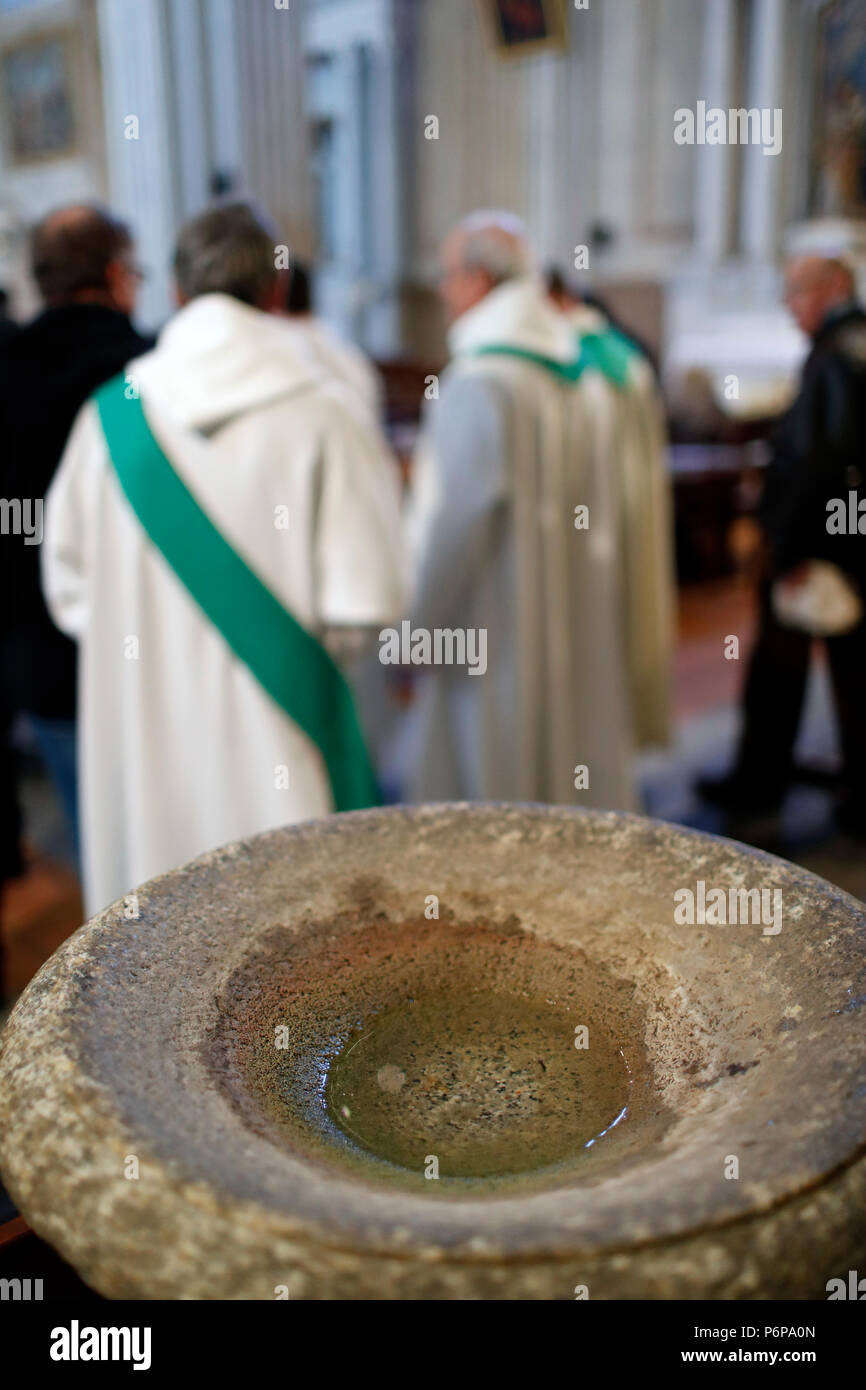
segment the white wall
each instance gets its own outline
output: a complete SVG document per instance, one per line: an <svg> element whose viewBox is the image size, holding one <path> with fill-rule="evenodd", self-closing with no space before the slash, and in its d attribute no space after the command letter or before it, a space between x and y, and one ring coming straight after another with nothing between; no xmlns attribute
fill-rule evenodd
<svg viewBox="0 0 866 1390"><path fill-rule="evenodd" d="M482 25L480 7L457 0L426 0L423 9L419 72L419 111L440 114L442 135L438 145L419 138L416 170L419 228L414 264L420 274L432 264L436 245L449 226L466 212L483 205L509 207L531 223L542 257L571 265L574 245L583 243L591 222L609 223L618 238L607 258L607 269L622 273L664 273L693 234L694 160L684 159L672 140L673 109L695 99L702 24L701 7L690 0L606 0L579 11L568 5L570 36L569 51L505 60L495 52Z"/></svg>

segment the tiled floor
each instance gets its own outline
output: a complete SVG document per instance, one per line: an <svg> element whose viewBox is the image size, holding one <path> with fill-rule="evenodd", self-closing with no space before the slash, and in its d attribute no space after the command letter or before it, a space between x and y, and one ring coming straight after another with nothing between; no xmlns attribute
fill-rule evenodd
<svg viewBox="0 0 866 1390"><path fill-rule="evenodd" d="M755 613L751 587L735 579L726 579L692 586L679 591L679 642L674 674L674 697L678 722L686 721L719 704L734 704L738 698L744 662L752 639L755 623ZM725 658L725 641L732 636L738 637L740 652L739 661Z"/></svg>
<svg viewBox="0 0 866 1390"><path fill-rule="evenodd" d="M641 761L641 779L649 815L737 838L796 862L866 901L866 846L837 832L832 821L833 804L829 792L801 784L791 789L779 818L746 824L726 822L722 813L700 801L693 792L693 783L699 772L724 772L731 763L738 730L737 700L754 631L753 607L749 590L733 580L693 588L680 594L680 643L674 676L678 719L675 746L664 753L647 754ZM826 666L817 648L797 750L797 762L833 767L839 758ZM726 660L725 641L731 635L740 636L740 659Z"/></svg>
<svg viewBox="0 0 866 1390"><path fill-rule="evenodd" d="M13 995L22 989L39 967L82 922L83 912L71 841L64 815L48 778L40 772L37 764L27 761L21 789L24 812L27 874L5 885L2 902L2 927L5 952L5 987L7 994Z"/></svg>

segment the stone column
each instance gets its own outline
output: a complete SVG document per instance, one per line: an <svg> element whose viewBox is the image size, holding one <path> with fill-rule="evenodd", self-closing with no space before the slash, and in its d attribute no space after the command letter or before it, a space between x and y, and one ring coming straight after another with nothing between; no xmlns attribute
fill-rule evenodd
<svg viewBox="0 0 866 1390"><path fill-rule="evenodd" d="M233 54L225 56L225 63L232 62L236 74L241 136L240 186L260 200L278 222L291 250L309 255L310 202L309 197L309 152L302 31L308 9L293 0L287 8L276 8L273 1L240 4L233 0L229 6L235 44ZM215 92L214 107L219 102L219 92Z"/></svg>
<svg viewBox="0 0 866 1390"><path fill-rule="evenodd" d="M219 174L232 188L242 182L243 149L238 50L239 42L238 28L239 12L231 0L203 0L204 6L202 19L207 67L208 102L212 174Z"/></svg>
<svg viewBox="0 0 866 1390"><path fill-rule="evenodd" d="M314 84L315 115L332 119L340 174L336 185L335 242L331 263L322 267L318 280L320 309L373 351L388 355L400 349L403 337L403 277L405 273L410 172L408 143L418 136L413 108L415 0L373 0L363 6L336 0L333 4L314 6L304 13L304 41L307 55L326 58L333 80Z"/></svg>
<svg viewBox="0 0 866 1390"><path fill-rule="evenodd" d="M732 250L735 200L737 149L727 145L704 145L697 148L695 227L697 247L702 260L713 263L722 262ZM699 98L706 102L707 108L718 107L726 111L737 105L737 66L738 8L736 0L703 0L704 26Z"/></svg>
<svg viewBox="0 0 866 1390"><path fill-rule="evenodd" d="M539 58L530 70L526 108L528 131L530 220L536 252L542 265L556 264L573 277L573 247L584 238L585 222L578 222L575 206L581 187L582 148L568 119L570 95L569 78L573 81L579 76L574 55L554 53Z"/></svg>
<svg viewBox="0 0 866 1390"><path fill-rule="evenodd" d="M384 42L371 53L369 104L371 137L368 153L372 203L370 212L370 273L377 292L365 315L365 340L371 350L387 356L404 349L414 327L414 306L407 280L417 203L415 183L422 114L417 108L417 28L420 18L417 0L394 0L389 9Z"/></svg>
<svg viewBox="0 0 866 1390"><path fill-rule="evenodd" d="M102 60L109 201L118 213L130 221L139 245L139 256L151 273L142 290L138 318L147 327L158 327L171 310L169 266L177 217L174 109L169 73L170 33L162 0L99 0L100 47Z"/></svg>
<svg viewBox="0 0 866 1390"><path fill-rule="evenodd" d="M769 262L776 258L780 246L781 202L783 186L784 139L785 55L786 0L753 0L747 99L747 106L772 110L782 109L782 152L767 156L759 143L745 146L741 234L743 250L756 261Z"/></svg>
<svg viewBox="0 0 866 1390"><path fill-rule="evenodd" d="M636 221L638 146L645 116L640 107L641 70L644 60L640 40L642 26L637 0L625 0L622 5L597 7L601 14L601 37L600 54L602 117L599 123L597 209L598 220L611 226L617 237L617 250Z"/></svg>
<svg viewBox="0 0 866 1390"><path fill-rule="evenodd" d="M197 212L207 203L211 192L212 163L206 54L206 21L198 0L171 0L168 17L173 61L174 129L177 165L176 178L177 212L182 219ZM222 36L223 44L228 44L231 28Z"/></svg>

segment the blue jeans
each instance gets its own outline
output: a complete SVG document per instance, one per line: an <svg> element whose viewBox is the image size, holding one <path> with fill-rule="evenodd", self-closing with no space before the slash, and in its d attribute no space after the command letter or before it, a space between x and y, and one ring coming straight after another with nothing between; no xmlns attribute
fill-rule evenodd
<svg viewBox="0 0 866 1390"><path fill-rule="evenodd" d="M79 858L79 831L77 793L78 787L76 737L76 721L71 719L50 719L30 715L29 719L43 760L50 774L65 811L73 840L76 858Z"/></svg>

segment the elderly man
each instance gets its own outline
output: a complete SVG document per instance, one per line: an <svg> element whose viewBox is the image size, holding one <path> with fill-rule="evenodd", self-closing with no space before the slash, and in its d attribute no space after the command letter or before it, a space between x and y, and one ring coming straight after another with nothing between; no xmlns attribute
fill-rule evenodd
<svg viewBox="0 0 866 1390"><path fill-rule="evenodd" d="M90 205L71 205L52 211L35 228L31 244L32 271L45 306L32 322L0 342L0 438L2 442L0 496L41 509L78 410L93 391L153 344L138 334L130 321L140 281L130 230L106 210ZM15 600L5 604L0 633L0 672L7 709L26 712L73 829L77 829L75 731L76 703L76 646L52 623L43 598L39 574L39 533L4 536L0 556L0 589Z"/></svg>
<svg viewBox="0 0 866 1390"><path fill-rule="evenodd" d="M183 226L174 262L180 308L155 347L96 395L80 415L47 503L43 562L46 593L57 623L78 640L82 651L82 806L86 902L92 912L142 881L219 844L277 825L372 803L377 791L348 686L325 644L327 635L377 627L401 612L403 599L396 472L384 442L349 393L323 380L273 313L283 292L275 267L275 234L247 204L219 204Z"/></svg>
<svg viewBox="0 0 866 1390"><path fill-rule="evenodd" d="M866 441L866 316L856 301L854 277L848 267L838 259L810 256L794 259L786 269L786 304L801 329L812 340L797 398L777 426L760 514L762 533L760 626L745 685L742 734L734 770L724 779L702 778L698 791L737 818L778 810L792 775L793 752L803 705L813 636L825 636L841 737L842 759L840 826L858 837L866 835L866 591L866 497L864 493L864 445Z"/></svg>
<svg viewBox="0 0 866 1390"><path fill-rule="evenodd" d="M416 569L413 629L430 633L430 652L446 652L436 633L460 634L467 652L486 651L486 670L479 661L436 665L419 681L419 710L409 792L415 799L476 798L531 799L630 809L636 804L631 770L634 743L621 572L621 494L617 472L605 460L604 440L616 434L610 397L598 372L584 374L573 327L548 301L520 222L504 213L479 213L460 224L443 245L441 290L450 322L451 364L441 380L440 398L429 407L417 456L409 519L409 541Z"/></svg>

